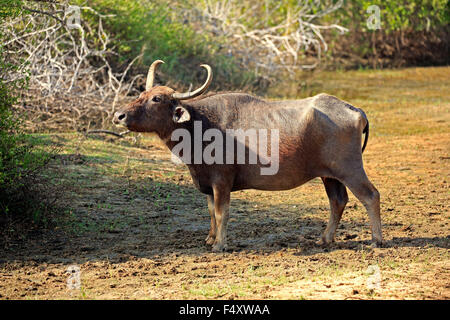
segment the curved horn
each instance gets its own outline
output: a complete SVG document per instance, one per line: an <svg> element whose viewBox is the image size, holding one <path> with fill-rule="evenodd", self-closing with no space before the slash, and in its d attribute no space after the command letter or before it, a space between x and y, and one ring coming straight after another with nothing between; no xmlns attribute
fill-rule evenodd
<svg viewBox="0 0 450 320"><path fill-rule="evenodd" d="M157 60L153 62L150 67L149 70L147 77L146 86L146 91L147 91L153 87L153 85L155 74L155 70L158 65L162 63L164 63L165 62L161 60Z"/></svg>
<svg viewBox="0 0 450 320"><path fill-rule="evenodd" d="M208 73L207 78L204 84L199 88L192 92L178 93L173 93L172 97L176 99L182 100L187 99L193 98L198 96L205 92L207 88L208 88L212 81L213 76L212 75L212 70L210 66L206 64L199 65L206 69Z"/></svg>

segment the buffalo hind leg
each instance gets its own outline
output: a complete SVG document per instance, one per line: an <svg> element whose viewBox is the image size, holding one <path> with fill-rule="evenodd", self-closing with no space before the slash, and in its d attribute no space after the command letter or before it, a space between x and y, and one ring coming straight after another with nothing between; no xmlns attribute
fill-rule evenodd
<svg viewBox="0 0 450 320"><path fill-rule="evenodd" d="M214 207L216 226L216 237L212 249L213 252L221 252L227 249L227 245L226 241L227 233L227 224L229 216L230 192L229 188L224 185L217 184L213 186L214 198Z"/></svg>
<svg viewBox="0 0 450 320"><path fill-rule="evenodd" d="M208 235L205 240L206 244L209 245L213 245L214 242L216 238L216 223L214 205L214 197L213 195L209 195L207 196L208 206L208 210L211 218L210 225L210 230Z"/></svg>
<svg viewBox="0 0 450 320"><path fill-rule="evenodd" d="M380 206L380 194L370 181L365 173L364 169L361 168L359 172L355 172L350 176L348 176L341 180L350 190L362 203L365 207L368 213L371 226L372 236L372 246L376 247L382 245L382 233L381 229Z"/></svg>
<svg viewBox="0 0 450 320"><path fill-rule="evenodd" d="M318 242L318 244L323 245L329 244L334 241L335 233L339 223L342 216L343 211L348 201L348 195L345 187L342 183L335 179L329 178L322 178L326 191L327 195L329 199L330 207L331 211L329 219L328 224L321 238Z"/></svg>

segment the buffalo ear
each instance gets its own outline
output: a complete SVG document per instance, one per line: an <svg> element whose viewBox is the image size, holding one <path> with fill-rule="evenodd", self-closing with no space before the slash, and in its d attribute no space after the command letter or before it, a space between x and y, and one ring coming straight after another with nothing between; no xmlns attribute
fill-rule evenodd
<svg viewBox="0 0 450 320"><path fill-rule="evenodd" d="M173 121L176 123L183 123L189 121L191 118L189 111L183 107L179 106L178 106L174 109L173 116Z"/></svg>

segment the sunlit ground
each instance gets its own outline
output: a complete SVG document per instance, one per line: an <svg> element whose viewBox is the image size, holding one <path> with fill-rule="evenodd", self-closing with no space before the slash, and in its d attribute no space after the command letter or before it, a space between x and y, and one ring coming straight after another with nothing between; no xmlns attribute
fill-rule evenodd
<svg viewBox="0 0 450 320"><path fill-rule="evenodd" d="M366 111L371 125L370 137L364 160L367 174L380 191L385 247L373 249L369 246L370 232L366 211L352 194L336 236L336 243L326 249L315 245L329 218L328 201L321 181L316 179L298 189L282 192L245 191L233 193L227 253L215 255L204 243L209 226L206 197L193 188L188 171L183 166L174 166L166 149L155 137L147 136L136 142L132 136L121 140L99 137L86 137L78 133L42 136L42 140L51 140L60 144L64 152L51 167L53 171L64 171L64 181L67 191L61 200L63 208L55 229L28 239L11 241L0 255L0 298L39 299L91 299L114 298L147 299L262 299L266 298L299 299L411 299L450 299L450 189L450 68L415 68L402 70L335 72L317 74L304 83L285 87L286 94L311 95L322 92L333 94ZM70 264L80 266L81 289L68 290L66 270ZM374 270L381 271L378 283Z"/></svg>

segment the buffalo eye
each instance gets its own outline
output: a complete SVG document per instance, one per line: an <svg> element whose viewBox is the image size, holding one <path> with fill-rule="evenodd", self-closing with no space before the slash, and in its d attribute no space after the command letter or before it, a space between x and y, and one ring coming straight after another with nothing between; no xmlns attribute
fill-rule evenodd
<svg viewBox="0 0 450 320"><path fill-rule="evenodd" d="M152 99L153 102L161 102L161 98L158 96L154 96Z"/></svg>

